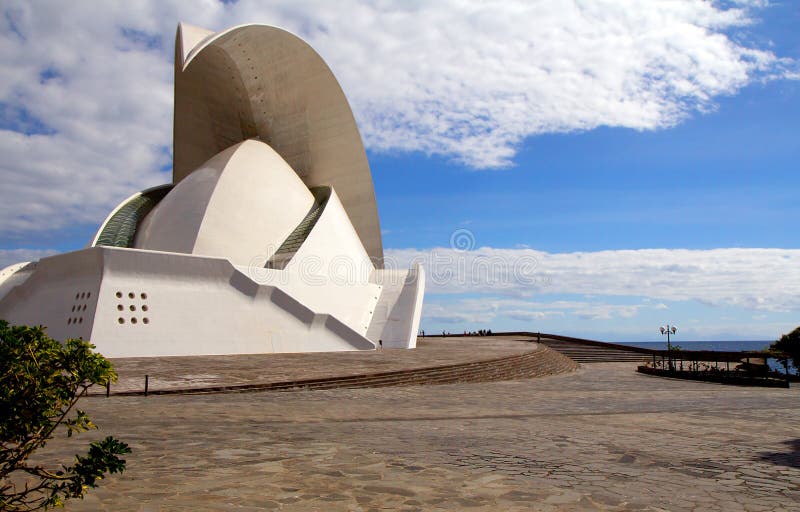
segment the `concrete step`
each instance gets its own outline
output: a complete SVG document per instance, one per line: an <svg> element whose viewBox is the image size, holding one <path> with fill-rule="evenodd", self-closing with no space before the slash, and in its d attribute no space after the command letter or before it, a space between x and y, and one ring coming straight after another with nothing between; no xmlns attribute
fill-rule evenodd
<svg viewBox="0 0 800 512"><path fill-rule="evenodd" d="M436 367L404 370L374 374L345 376L282 382L180 389L149 390L149 394L202 394L259 391L282 391L311 390L420 385L524 379L568 372L577 369L575 361L541 344L536 350L522 354L493 360L481 361ZM115 393L113 395L142 395L143 391Z"/></svg>
<svg viewBox="0 0 800 512"><path fill-rule="evenodd" d="M606 347L590 344L584 344L573 342L557 340L542 339L541 343L580 363L619 362L637 362L648 360L650 355L634 351L628 351L614 347Z"/></svg>

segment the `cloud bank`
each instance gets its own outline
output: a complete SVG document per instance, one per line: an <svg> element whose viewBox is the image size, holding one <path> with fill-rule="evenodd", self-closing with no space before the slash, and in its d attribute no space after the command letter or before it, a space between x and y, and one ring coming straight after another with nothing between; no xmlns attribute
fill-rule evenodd
<svg viewBox="0 0 800 512"><path fill-rule="evenodd" d="M417 261L426 268L426 294L431 295L485 294L506 299L539 298L545 295L572 294L587 296L645 297L656 300L693 301L712 306L732 306L756 311L787 312L800 312L800 250L772 249L742 249L736 248L704 250L665 249L600 251L596 252L550 253L528 249L508 249L482 248L466 251L449 248L437 248L432 250L392 249L386 251L387 267L406 268ZM590 317L607 317L612 311L592 311L588 304L570 304L570 308ZM635 309L617 308L613 313L622 316L633 316ZM519 301L504 304L519 307Z"/></svg>
<svg viewBox="0 0 800 512"><path fill-rule="evenodd" d="M172 114L172 46L176 22L180 20L217 30L248 21L281 26L307 39L331 65L349 97L368 147L376 151L417 151L445 157L478 169L509 166L525 137L610 126L647 130L671 126L692 114L713 109L715 98L732 93L753 81L798 76L796 63L781 58L766 48L748 46L737 34L746 29L763 2L735 3L733 8L698 0L531 1L329 2L302 0L273 6L256 0L234 2L153 0L132 3L8 1L0 9L0 152L4 155L0 168L4 182L0 195L0 235L59 229L67 224L97 224L116 203L134 191L169 180Z"/></svg>
<svg viewBox="0 0 800 512"><path fill-rule="evenodd" d="M800 306L800 250L731 248L707 250L662 249L558 253L550 253L528 249L500 249L483 247L464 250L450 248L387 250L386 261L392 267L403 268L416 262L426 266L426 295L423 310L423 328L453 332L490 327L496 330L537 330L597 338L638 340L658 338L657 326L666 321L678 321L682 339L769 339L796 327Z"/></svg>

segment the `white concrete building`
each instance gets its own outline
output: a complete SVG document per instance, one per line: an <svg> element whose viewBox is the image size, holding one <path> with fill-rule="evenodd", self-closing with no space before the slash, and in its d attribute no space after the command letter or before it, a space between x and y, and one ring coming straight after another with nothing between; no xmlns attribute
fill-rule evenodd
<svg viewBox="0 0 800 512"><path fill-rule="evenodd" d="M126 199L107 217L86 249L10 266L0 272L0 317L13 324L44 325L55 339L86 338L108 357L359 350L375 349L380 339L389 348L415 348L424 290L424 271L418 266L409 270L385 269L373 183L360 134L345 96L329 68L312 48L291 33L270 26L246 25L215 33L179 24L176 40L173 183L139 192Z"/></svg>

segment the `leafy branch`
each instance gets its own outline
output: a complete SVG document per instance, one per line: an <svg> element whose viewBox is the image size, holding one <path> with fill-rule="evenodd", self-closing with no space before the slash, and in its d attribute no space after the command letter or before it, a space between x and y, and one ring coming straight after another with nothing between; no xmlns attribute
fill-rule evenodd
<svg viewBox="0 0 800 512"><path fill-rule="evenodd" d="M46 335L43 327L11 326L0 319L0 511L28 511L60 506L69 498L82 498L89 488L94 488L106 473L122 473L126 463L120 456L131 452L127 445L111 437L90 444L86 455L76 455L74 463L51 468L28 462L31 455L46 445L60 426L65 428L67 436L97 428L85 412L75 407L91 386L116 381L117 376L108 360L92 350L94 346L80 339L71 339L62 344Z"/></svg>

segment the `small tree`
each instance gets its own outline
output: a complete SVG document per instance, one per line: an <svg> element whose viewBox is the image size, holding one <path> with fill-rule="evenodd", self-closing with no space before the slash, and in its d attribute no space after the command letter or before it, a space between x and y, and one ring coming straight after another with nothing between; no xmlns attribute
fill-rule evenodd
<svg viewBox="0 0 800 512"><path fill-rule="evenodd" d="M46 335L42 327L12 326L0 319L0 511L28 511L63 505L66 499L83 497L88 488L96 486L106 473L123 472L126 462L117 456L131 452L127 445L111 437L90 444L86 455L76 455L73 465L31 463L29 459L36 450L45 446L60 425L65 426L67 436L96 427L85 412L73 407L92 385L117 380L110 362L101 355L93 352L94 345L79 339L67 340L63 345Z"/></svg>
<svg viewBox="0 0 800 512"><path fill-rule="evenodd" d="M782 361L786 360L788 356L795 368L800 368L800 327L794 328L794 330L787 334L782 335L780 339L772 343L769 349L772 351L785 354L785 356L779 356L776 358Z"/></svg>

